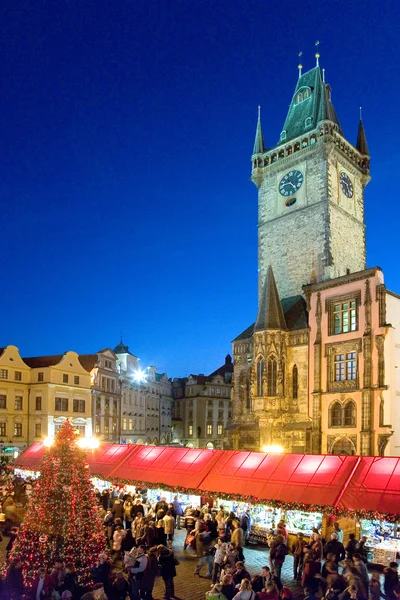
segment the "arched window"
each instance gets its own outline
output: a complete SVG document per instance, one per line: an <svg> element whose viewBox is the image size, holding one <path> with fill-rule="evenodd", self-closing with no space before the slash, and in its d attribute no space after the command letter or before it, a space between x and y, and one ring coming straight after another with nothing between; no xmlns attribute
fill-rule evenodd
<svg viewBox="0 0 400 600"><path fill-rule="evenodd" d="M257 363L257 396L262 396L263 394L263 389L264 369L264 360L260 359Z"/></svg>
<svg viewBox="0 0 400 600"><path fill-rule="evenodd" d="M298 396L298 370L297 365L293 365L292 376L292 398L297 400Z"/></svg>
<svg viewBox="0 0 400 600"><path fill-rule="evenodd" d="M342 408L339 402L335 402L332 407L331 410L331 427L338 427L342 426Z"/></svg>
<svg viewBox="0 0 400 600"><path fill-rule="evenodd" d="M298 91L294 99L294 104L296 105L305 100L311 96L311 89L307 87Z"/></svg>
<svg viewBox="0 0 400 600"><path fill-rule="evenodd" d="M336 455L353 455L355 454L355 450L353 445L351 441L347 438L342 438L335 442L335 443L332 449L331 454Z"/></svg>
<svg viewBox="0 0 400 600"><path fill-rule="evenodd" d="M273 358L268 361L267 370L267 396L277 396L277 361Z"/></svg>
<svg viewBox="0 0 400 600"><path fill-rule="evenodd" d="M356 406L354 402L353 401L349 401L345 404L344 413L344 426L349 427L355 427L356 425Z"/></svg>

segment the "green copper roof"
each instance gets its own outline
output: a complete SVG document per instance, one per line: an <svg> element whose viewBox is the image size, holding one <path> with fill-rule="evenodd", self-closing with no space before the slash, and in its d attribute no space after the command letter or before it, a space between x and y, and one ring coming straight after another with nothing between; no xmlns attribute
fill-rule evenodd
<svg viewBox="0 0 400 600"><path fill-rule="evenodd" d="M293 98L290 105L283 129L286 133L286 137L281 137L280 142L291 140L312 130L322 121L329 120L335 123L341 131L339 122L331 100L331 94L329 85L325 84L322 77L321 69L317 66L300 76L298 80ZM300 97L303 93L303 99Z"/></svg>

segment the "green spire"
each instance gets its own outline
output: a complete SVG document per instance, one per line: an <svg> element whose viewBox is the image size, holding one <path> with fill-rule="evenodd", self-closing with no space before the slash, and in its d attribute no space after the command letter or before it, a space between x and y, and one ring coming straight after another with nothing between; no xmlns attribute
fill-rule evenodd
<svg viewBox="0 0 400 600"><path fill-rule="evenodd" d="M253 151L253 155L258 154L263 154L264 152L264 143L261 124L260 111L261 107L259 105L258 107L258 117L256 131L254 146Z"/></svg>
<svg viewBox="0 0 400 600"><path fill-rule="evenodd" d="M361 110L361 106L360 108L360 120L358 130L357 140L356 144L356 148L360 153L364 155L369 156L369 151L367 141L363 124Z"/></svg>
<svg viewBox="0 0 400 600"><path fill-rule="evenodd" d="M273 329L282 330L286 330L287 328L284 315L271 265L269 265L265 279L261 297L259 304L259 309L257 319L254 327L254 331L260 331Z"/></svg>
<svg viewBox="0 0 400 600"><path fill-rule="evenodd" d="M331 91L330 86L326 84L318 63L319 54L317 60L317 66L303 74L299 70L299 76L292 101L290 105L281 136L280 142L291 140L308 132L315 129L320 121L329 120L336 124L340 133L341 130L339 122L331 100Z"/></svg>

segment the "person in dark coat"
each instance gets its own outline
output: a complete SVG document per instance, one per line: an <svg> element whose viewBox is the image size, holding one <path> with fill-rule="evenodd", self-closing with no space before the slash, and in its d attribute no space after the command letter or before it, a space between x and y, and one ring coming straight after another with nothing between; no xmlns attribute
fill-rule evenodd
<svg viewBox="0 0 400 600"><path fill-rule="evenodd" d="M346 549L347 558L352 559L354 554L357 552L357 548L358 544L357 540L355 538L355 534L350 532L349 536L349 540L346 546L345 551Z"/></svg>
<svg viewBox="0 0 400 600"><path fill-rule="evenodd" d="M107 591L111 566L107 559L107 555L103 553L99 555L96 565L92 568L91 572L94 583L102 583L106 591Z"/></svg>
<svg viewBox="0 0 400 600"><path fill-rule="evenodd" d="M9 555L11 551L16 538L17 538L18 530L18 528L16 527L12 527L10 531L10 537L6 547L6 557L8 558Z"/></svg>
<svg viewBox="0 0 400 600"><path fill-rule="evenodd" d="M34 580L32 586L28 595L29 600L36 600L40 586L40 600L50 600L52 592L54 588L54 583L53 579L51 575L47 574L45 568L40 568L37 575Z"/></svg>
<svg viewBox="0 0 400 600"><path fill-rule="evenodd" d="M142 599L145 600L153 600L152 594L155 582L156 577L158 572L157 547L153 545L150 549L147 556L148 559L146 567L141 580L141 587L140 587Z"/></svg>
<svg viewBox="0 0 400 600"><path fill-rule="evenodd" d="M66 590L71 591L73 600L79 598L79 589L76 570L75 569L75 565L72 563L66 563L65 568L66 572L61 590L62 592Z"/></svg>
<svg viewBox="0 0 400 600"><path fill-rule="evenodd" d="M177 561L176 560L173 551L167 548L163 545L159 545L157 548L158 565L159 565L161 576L164 582L165 587L165 591L164 600L170 600L175 597L174 584L174 578L176 575L176 570L175 566Z"/></svg>
<svg viewBox="0 0 400 600"><path fill-rule="evenodd" d="M8 600L20 600L20 599L24 593L24 585L22 571L22 563L20 559L14 559L8 568L5 579L4 586L5 597Z"/></svg>
<svg viewBox="0 0 400 600"><path fill-rule="evenodd" d="M121 544L121 549L123 552L128 551L128 552L134 547L135 543L135 541L132 534L132 530L127 528L125 536L122 541Z"/></svg>
<svg viewBox="0 0 400 600"><path fill-rule="evenodd" d="M388 600L397 600L399 596L397 595L399 583L398 568L397 562L390 562L389 567L385 568L384 573L384 586L385 598ZM394 593L396 589L396 594Z"/></svg>
<svg viewBox="0 0 400 600"><path fill-rule="evenodd" d="M128 582L123 573L124 572L117 572L114 580L112 584L109 589L109 591L107 595L109 600L126 600L126 598L129 594L130 587Z"/></svg>
<svg viewBox="0 0 400 600"><path fill-rule="evenodd" d="M329 552L335 555L335 561L338 565L340 561L344 560L346 554L344 547L342 543L338 541L338 537L336 533L331 533L331 540L324 545L323 553L325 558Z"/></svg>
<svg viewBox="0 0 400 600"><path fill-rule="evenodd" d="M113 505L112 509L112 513L114 517L114 519L119 519L123 520L124 516L124 508L123 503L120 499L116 499Z"/></svg>
<svg viewBox="0 0 400 600"><path fill-rule="evenodd" d="M138 499L133 506L131 512L133 521L137 515L140 514L143 516L144 516L144 508L142 502Z"/></svg>
<svg viewBox="0 0 400 600"><path fill-rule="evenodd" d="M158 501L155 507L155 512L156 516L157 514L160 510L164 511L164 515L165 515L168 509L168 505L166 501L165 497L162 497L159 502Z"/></svg>
<svg viewBox="0 0 400 600"><path fill-rule="evenodd" d="M109 489L104 489L101 496L101 502L103 506L103 507L106 511L110 506L110 494L108 490Z"/></svg>

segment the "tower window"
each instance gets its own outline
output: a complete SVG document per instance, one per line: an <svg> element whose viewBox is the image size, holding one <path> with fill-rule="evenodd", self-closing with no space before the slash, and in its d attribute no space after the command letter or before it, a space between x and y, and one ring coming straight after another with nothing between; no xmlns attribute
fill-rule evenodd
<svg viewBox="0 0 400 600"><path fill-rule="evenodd" d="M294 104L296 105L311 97L311 90L309 87L305 87L300 89L295 96L294 100Z"/></svg>
<svg viewBox="0 0 400 600"><path fill-rule="evenodd" d="M293 399L297 399L298 397L298 370L297 365L294 365L292 373L292 395Z"/></svg>
<svg viewBox="0 0 400 600"><path fill-rule="evenodd" d="M311 117L307 117L305 121L305 127L310 127L312 124L312 119Z"/></svg>
<svg viewBox="0 0 400 600"><path fill-rule="evenodd" d="M263 394L263 387L264 367L264 362L261 358L257 363L257 396L262 396Z"/></svg>
<svg viewBox="0 0 400 600"><path fill-rule="evenodd" d="M286 135L287 137L286 130L284 130L281 132L280 139L281 141L286 140Z"/></svg>
<svg viewBox="0 0 400 600"><path fill-rule="evenodd" d="M277 361L273 358L268 361L267 372L267 396L276 396L277 392Z"/></svg>

